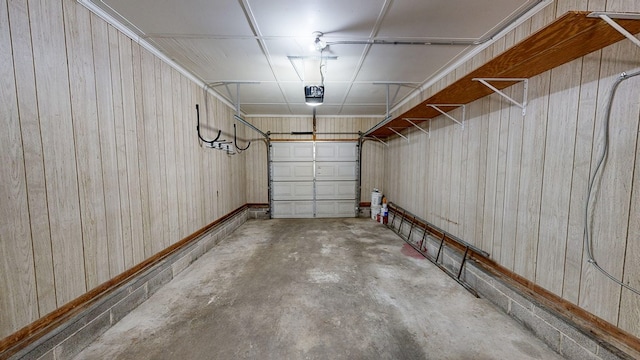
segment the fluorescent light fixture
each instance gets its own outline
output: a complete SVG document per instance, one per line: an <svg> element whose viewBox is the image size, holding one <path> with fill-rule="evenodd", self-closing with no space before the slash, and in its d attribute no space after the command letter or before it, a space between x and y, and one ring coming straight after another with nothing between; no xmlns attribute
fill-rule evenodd
<svg viewBox="0 0 640 360"><path fill-rule="evenodd" d="M309 86L305 86L305 103L310 106L317 106L323 104L324 94L324 85L315 86L317 85L311 85Z"/></svg>

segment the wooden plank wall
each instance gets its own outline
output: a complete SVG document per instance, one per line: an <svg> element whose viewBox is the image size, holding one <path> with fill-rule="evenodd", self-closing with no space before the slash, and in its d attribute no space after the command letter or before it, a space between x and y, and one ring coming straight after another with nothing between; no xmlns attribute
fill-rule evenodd
<svg viewBox="0 0 640 360"><path fill-rule="evenodd" d="M640 50L627 39L530 79L526 116L494 93L467 106L468 120L463 129L441 116L431 121L431 138L416 130L408 132L409 142L399 138L392 139L385 165L386 172L383 190L393 201L452 233L487 251L501 265L605 320L636 336L640 336L640 297L612 282L586 262L583 232L588 181L602 146L605 109L611 86L620 73L640 70ZM596 189L597 199L593 205L593 249L596 260L615 277L640 289L639 245L640 219L640 145L639 137L640 105L638 91L640 78L633 78L622 84L618 90L612 110L611 146L606 170ZM569 10L616 11L640 12L640 5L624 0L572 1L560 0L552 4L427 90L429 96ZM522 95L522 83L507 89L507 93L518 100ZM460 110L451 113L459 116Z"/></svg>
<svg viewBox="0 0 640 360"><path fill-rule="evenodd" d="M268 203L268 180L266 147L259 134L248 130L247 137L256 141L254 151L248 153L247 162L247 202L252 203ZM371 141L366 141L363 147L362 182L361 193L362 201L370 201L370 193L374 187L381 187L383 183L385 148L382 144ZM313 128L312 117L250 117L246 119L262 131L276 133L305 132L311 132ZM350 117L327 117L323 116L316 119L316 129L317 133L363 132L369 129L379 122L380 118ZM289 141L293 140L308 141L312 140L312 135L293 135L287 134L279 135L273 134L270 139ZM345 139L357 139L358 135L343 134L318 135L317 140L330 139L338 140Z"/></svg>
<svg viewBox="0 0 640 360"><path fill-rule="evenodd" d="M246 153L234 156L200 147L195 130L195 104L199 102L205 136L212 137L216 129L223 129L227 140L233 137L233 111L177 71L73 0L0 0L0 117L3 130L0 135L2 169L0 175L0 334L3 338L128 269L246 203L245 172ZM246 130L242 126L238 128L240 138L245 138Z"/></svg>

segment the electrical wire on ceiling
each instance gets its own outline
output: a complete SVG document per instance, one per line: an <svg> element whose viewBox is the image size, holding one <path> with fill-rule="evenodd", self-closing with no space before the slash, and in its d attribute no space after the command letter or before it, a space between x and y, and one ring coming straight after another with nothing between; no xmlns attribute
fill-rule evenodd
<svg viewBox="0 0 640 360"><path fill-rule="evenodd" d="M640 75L640 71L629 74L623 72L614 83L611 88L605 112L604 127L605 128L603 149L597 161L595 170L588 184L587 197L584 212L584 243L587 250L587 262L593 265L599 271L611 280L635 294L640 295L640 290L629 285L618 279L600 266L594 257L592 248L593 244L591 230L593 224L590 218L589 204L594 196L593 187L595 182L602 174L606 166L608 151L609 153L611 115L612 105L618 86L624 81L633 77Z"/></svg>
<svg viewBox="0 0 640 360"><path fill-rule="evenodd" d="M320 52L320 64L319 69L321 80L321 85L324 86L325 80L325 75L327 67L327 60L323 55L324 49L326 48L322 48Z"/></svg>

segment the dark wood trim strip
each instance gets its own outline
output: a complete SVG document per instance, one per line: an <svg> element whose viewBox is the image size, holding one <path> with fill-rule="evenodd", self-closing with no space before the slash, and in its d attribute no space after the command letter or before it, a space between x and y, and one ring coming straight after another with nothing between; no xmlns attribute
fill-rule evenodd
<svg viewBox="0 0 640 360"><path fill-rule="evenodd" d="M247 203L246 206L250 209L260 209L269 208L269 204L267 203Z"/></svg>
<svg viewBox="0 0 640 360"><path fill-rule="evenodd" d="M8 357L24 348L38 339L74 315L85 309L98 300L137 275L179 250L189 245L195 240L221 223L238 214L248 208L246 204L216 220L183 239L117 276L82 295L32 323L5 338L0 341L0 358Z"/></svg>

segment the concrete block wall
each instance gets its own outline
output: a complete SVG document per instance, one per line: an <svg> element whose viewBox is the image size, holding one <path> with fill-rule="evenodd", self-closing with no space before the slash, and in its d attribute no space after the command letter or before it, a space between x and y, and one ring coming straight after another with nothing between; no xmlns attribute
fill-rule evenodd
<svg viewBox="0 0 640 360"><path fill-rule="evenodd" d="M255 208L251 208L251 206L248 210L248 218L253 219L263 219L261 220L269 219L270 217L269 210L270 212L269 208L261 208L259 207Z"/></svg>
<svg viewBox="0 0 640 360"><path fill-rule="evenodd" d="M249 211L245 209L212 229L192 243L170 255L98 300L80 313L68 319L51 331L25 348L13 355L10 359L31 359L54 360L70 359L152 295L214 246L221 240L240 226L249 219Z"/></svg>
<svg viewBox="0 0 640 360"><path fill-rule="evenodd" d="M628 354L612 345L591 335L580 329L568 319L560 314L547 308L531 299L514 287L482 269L474 260L467 260L460 278L478 293L480 297L487 299L502 311L509 315L531 331L556 352L571 360L599 359L604 360L622 359L629 360L636 358L637 354ZM456 250L445 246L440 254L439 263L447 268L451 273L458 274L463 254ZM405 218L399 235L416 246L423 237L423 232L419 227L414 227L409 239L410 223ZM440 244L440 239L427 235L426 242L427 253L430 257L435 258ZM401 216L396 216L394 220L391 215L388 227L397 232L401 221Z"/></svg>

